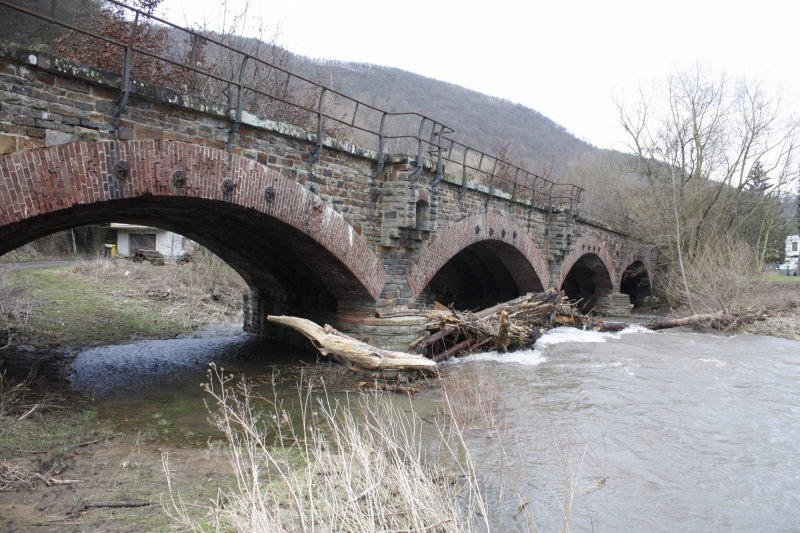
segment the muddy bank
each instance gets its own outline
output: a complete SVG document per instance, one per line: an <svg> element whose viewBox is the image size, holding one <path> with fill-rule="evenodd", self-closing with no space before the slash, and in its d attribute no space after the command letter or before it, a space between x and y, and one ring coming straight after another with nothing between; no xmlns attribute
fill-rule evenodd
<svg viewBox="0 0 800 533"><path fill-rule="evenodd" d="M0 530L12 532L45 531L165 531L171 529L172 521L162 508L161 502L169 501L167 475L161 459L168 456L170 478L174 489L179 490L187 503L201 503L212 498L229 477L222 446L209 446L207 441L193 443L160 439L158 418L131 431L121 431L118 422L100 414L96 401L66 387L64 383L56 383L41 379L19 384L2 377L0 384ZM130 503L145 504L137 507L116 507Z"/></svg>
<svg viewBox="0 0 800 533"><path fill-rule="evenodd" d="M202 515L202 509L192 509L191 504L203 504L214 499L221 487L228 487L231 480L230 467L222 450L208 447L190 447L153 442L139 442L136 435L119 435L94 445L79 448L69 459L69 465L52 478L61 482L48 486L42 482L32 488L19 487L9 492L0 493L0 530L11 532L50 531L74 532L83 531L120 532L173 530L173 521L162 506L169 506L170 499L163 460L167 457L169 474L174 491L178 492L188 505L189 514ZM104 507L97 504L148 503L152 505L132 507ZM34 468L38 465L29 460L19 464Z"/></svg>
<svg viewBox="0 0 800 533"><path fill-rule="evenodd" d="M765 335L778 337L793 340L800 340L800 309L791 309L778 312L771 316L765 318L747 325L740 329L737 333L749 335Z"/></svg>

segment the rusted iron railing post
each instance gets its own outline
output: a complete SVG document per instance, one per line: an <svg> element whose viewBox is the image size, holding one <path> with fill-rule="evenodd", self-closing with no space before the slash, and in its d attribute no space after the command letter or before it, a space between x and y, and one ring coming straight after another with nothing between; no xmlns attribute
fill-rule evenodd
<svg viewBox="0 0 800 533"><path fill-rule="evenodd" d="M380 176L384 169L385 161L385 136L384 138L385 130L385 121L387 113L383 111L380 122L378 142L377 159L377 166L371 177L371 185L374 186L377 184L377 178Z"/></svg>
<svg viewBox="0 0 800 533"><path fill-rule="evenodd" d="M113 117L115 119L119 118L124 110L128 102L130 93L130 84L132 56L139 20L139 13L136 12L129 40L124 49L121 90L122 92L115 111Z"/></svg>
<svg viewBox="0 0 800 533"><path fill-rule="evenodd" d="M316 137L315 148L308 161L312 164L318 163L321 154L324 134L323 130L324 124L324 116L322 111L324 98L327 90L324 86L321 90L317 105L316 118Z"/></svg>

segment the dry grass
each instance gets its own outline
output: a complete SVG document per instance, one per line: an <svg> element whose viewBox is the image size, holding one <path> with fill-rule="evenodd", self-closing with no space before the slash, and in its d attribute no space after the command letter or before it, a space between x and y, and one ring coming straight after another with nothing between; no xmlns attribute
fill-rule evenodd
<svg viewBox="0 0 800 533"><path fill-rule="evenodd" d="M57 408L58 403L63 402L63 398L50 390L36 385L33 373L20 380L10 379L5 372L0 372L0 455L4 460L0 461L0 492L25 488L32 488L40 483L55 484L61 482L52 477L52 468L37 472L23 465L10 462L5 459L33 454L46 454L52 450L26 449L35 446L41 446L41 441L33 442L26 433L31 424L42 424L43 414L47 414ZM13 445L23 443L23 446Z"/></svg>
<svg viewBox="0 0 800 533"><path fill-rule="evenodd" d="M29 330L31 314L33 307L33 301L30 294L30 287L23 283L13 283L10 272L0 269L0 350L14 343L17 337Z"/></svg>
<svg viewBox="0 0 800 533"><path fill-rule="evenodd" d="M800 283L792 282L759 282L755 284L755 293L751 305L756 308L761 308L779 311L789 311L800 308Z"/></svg>
<svg viewBox="0 0 800 533"><path fill-rule="evenodd" d="M724 311L732 320L732 328L742 333L777 336L792 339L800 339L800 284L793 279L782 279L764 275L752 249L741 242L720 240L701 248L686 266L687 280L692 295L691 304L685 293L683 282L676 271L667 276L667 291L684 306L676 314L683 315L707 312ZM727 321L722 321L721 326L728 330Z"/></svg>
<svg viewBox="0 0 800 533"><path fill-rule="evenodd" d="M751 335L759 335L772 336L795 340L800 340L800 310L795 309L791 311L784 311L746 325L739 332Z"/></svg>
<svg viewBox="0 0 800 533"><path fill-rule="evenodd" d="M33 244L29 243L21 247L6 253L0 257L0 264L24 260L41 259L43 255Z"/></svg>
<svg viewBox="0 0 800 533"><path fill-rule="evenodd" d="M226 451L237 483L218 493L202 519L197 518L195 506L187 503L172 485L164 509L181 528L193 531L255 531L462 532L504 530L512 522L518 531L538 531L533 512L536 503L529 481L519 466L526 463L526 450L515 442L514 423L506 419L498 387L489 378L473 373L445 378L440 406L435 421L419 416L409 398L371 392L337 397L300 391L300 408L293 418L276 397L268 399L257 396L247 381L232 379L213 367L205 389L213 401L212 420L228 440ZM575 456L576 443L555 430L554 461L564 468L563 488L555 488L562 532L568 531L571 515L582 492L576 490L585 451ZM466 440L467 434L491 443L493 471L487 475L479 471ZM171 484L169 460L164 457L164 469ZM591 491L603 488L599 482Z"/></svg>
<svg viewBox="0 0 800 533"><path fill-rule="evenodd" d="M547 408L533 399L523 414L508 402L495 378L476 368L460 369L442 379L443 402L439 411L438 425L456 426L463 453L469 458L464 438L469 435L470 441L480 440L492 444L482 447L479 464L491 464L492 474L486 475L478 468L470 471L479 477L474 483L481 502L485 500L489 518L487 530L506 531L513 522L515 531L539 532L536 512L546 509L552 512L553 528L559 521L561 533L568 532L580 496L602 489L605 482L593 484L588 490L578 490L579 485L586 485L582 475L583 463L587 453L587 446L576 441L577 436L571 427L561 427L551 419ZM520 443L520 438L531 426L542 429L541 440L547 443L538 453L546 454L557 473L553 479L557 483L544 490L536 489L522 466L529 463L531 451L528 444Z"/></svg>
<svg viewBox="0 0 800 533"><path fill-rule="evenodd" d="M230 444L229 457L238 484L222 494L204 522L191 519L179 496L171 491L168 511L182 526L194 531L207 530L210 526L217 531L422 531L455 532L472 531L479 522L487 530L486 510L476 488L474 468L461 449L451 448L449 443L459 442L452 432L440 435L440 447L430 450L424 446L423 425L406 402L394 402L384 394L368 393L346 398L342 404L325 395L316 400L303 393L300 419L293 422L278 402L273 401L269 410L261 411L247 381L234 382L215 369L206 390L216 404L213 419ZM444 469L442 455L457 468Z"/></svg>
<svg viewBox="0 0 800 533"><path fill-rule="evenodd" d="M507 421L504 415L508 410L493 378L476 372L460 372L454 375L447 376L442 382L442 391L446 399L439 414L440 418L440 423L453 424L465 429L492 430L497 431L507 426Z"/></svg>
<svg viewBox="0 0 800 533"><path fill-rule="evenodd" d="M194 262L183 265L172 264L156 267L149 264L101 258L77 264L71 268L71 272L83 278L115 286L114 294L121 297L146 299L166 303L165 318L175 319L189 330L209 323L225 323L233 321L241 309L243 292L246 286L240 276L217 257L209 254L199 258Z"/></svg>
<svg viewBox="0 0 800 533"><path fill-rule="evenodd" d="M665 276L665 291L678 304L687 306L694 313L701 313L719 311L734 315L750 308L756 292L753 280L758 278L761 271L761 266L755 250L744 242L722 236L709 240L699 246L695 252L685 258L683 274L676 266Z"/></svg>
<svg viewBox="0 0 800 533"><path fill-rule="evenodd" d="M5 462L0 462L0 492L5 492L22 488L32 488L36 486L39 481L39 479L35 473L25 467Z"/></svg>
<svg viewBox="0 0 800 533"><path fill-rule="evenodd" d="M767 335L796 340L800 340L800 283L762 282L757 284L752 303L753 308L766 310L760 315L758 320L743 326L739 331L746 334L757 335Z"/></svg>

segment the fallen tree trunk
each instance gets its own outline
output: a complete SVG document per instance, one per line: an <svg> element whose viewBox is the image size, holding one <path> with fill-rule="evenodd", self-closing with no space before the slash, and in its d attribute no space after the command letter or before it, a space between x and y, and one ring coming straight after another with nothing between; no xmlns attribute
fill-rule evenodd
<svg viewBox="0 0 800 533"><path fill-rule="evenodd" d="M692 315L691 316L673 319L667 319L656 321L652 321L642 325L646 328L652 330L658 330L684 326L694 325L702 323L711 323L725 319L727 315L723 312Z"/></svg>
<svg viewBox="0 0 800 533"><path fill-rule="evenodd" d="M371 381L369 382L361 382L357 385L362 388L367 389L377 390L395 393L418 394L421 389L409 386L393 385Z"/></svg>
<svg viewBox="0 0 800 533"><path fill-rule="evenodd" d="M358 340L344 334L329 325L322 327L309 320L297 317L287 316L274 316L270 315L266 318L271 322L278 323L293 328L306 336L323 356L330 356L345 365L355 370L383 371L390 370L397 370L415 372L425 375L438 375L438 364L431 359L418 355L381 349Z"/></svg>
<svg viewBox="0 0 800 533"><path fill-rule="evenodd" d="M647 323L637 324L640 326L650 330L659 330L692 325L705 324L711 325L720 329L728 329L735 326L740 322L749 320L750 314L737 316L720 311L715 313L698 314L677 318L667 318L659 320L653 320ZM608 332L621 330L632 325L631 323L620 322L598 321L598 330Z"/></svg>

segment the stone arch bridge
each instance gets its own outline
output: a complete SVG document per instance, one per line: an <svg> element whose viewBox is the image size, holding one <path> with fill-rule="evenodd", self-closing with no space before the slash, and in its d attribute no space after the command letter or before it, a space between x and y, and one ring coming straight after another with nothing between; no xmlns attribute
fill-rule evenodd
<svg viewBox="0 0 800 533"><path fill-rule="evenodd" d="M0 46L0 255L55 231L86 224L116 221L147 224L178 232L208 247L236 269L247 282L245 327L251 331L279 335L263 320L266 313L293 314L331 323L379 346L401 348L420 333L419 320L381 317L390 311L428 304L435 300L465 308L484 307L525 292L562 287L571 297L587 299L600 312L624 312L648 291L654 263L654 246L567 207L540 206L537 201L443 172L441 167L414 157L379 154L326 137L324 143L307 131L252 116L236 121L236 143L226 142L234 120L228 110L194 103L153 87L131 96L118 118L119 78L108 73L38 53Z"/></svg>

